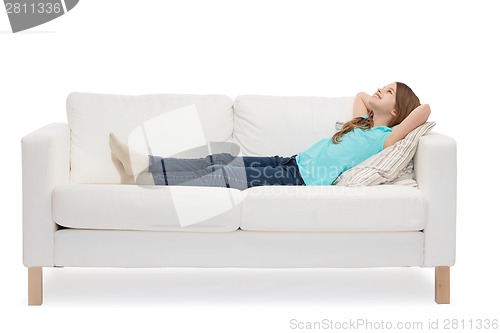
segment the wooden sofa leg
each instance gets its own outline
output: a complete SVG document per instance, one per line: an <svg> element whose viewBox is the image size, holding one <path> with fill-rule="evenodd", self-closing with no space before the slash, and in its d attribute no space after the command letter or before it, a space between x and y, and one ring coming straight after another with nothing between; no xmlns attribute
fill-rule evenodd
<svg viewBox="0 0 500 333"><path fill-rule="evenodd" d="M43 300L43 272L42 267L29 267L28 270L28 305L41 305Z"/></svg>
<svg viewBox="0 0 500 333"><path fill-rule="evenodd" d="M435 269L435 302L438 304L450 304L450 266L436 266Z"/></svg>

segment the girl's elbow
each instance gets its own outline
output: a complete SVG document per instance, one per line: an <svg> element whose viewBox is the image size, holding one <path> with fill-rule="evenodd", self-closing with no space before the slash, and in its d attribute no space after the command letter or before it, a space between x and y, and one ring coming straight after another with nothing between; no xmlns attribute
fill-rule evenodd
<svg viewBox="0 0 500 333"><path fill-rule="evenodd" d="M422 107L422 113L424 117L424 123L428 119L431 113L431 109L429 105L427 104L423 104Z"/></svg>
<svg viewBox="0 0 500 333"><path fill-rule="evenodd" d="M424 111L425 109L426 113L430 114L431 113L431 109L429 105L430 104L426 104L422 105L424 106Z"/></svg>

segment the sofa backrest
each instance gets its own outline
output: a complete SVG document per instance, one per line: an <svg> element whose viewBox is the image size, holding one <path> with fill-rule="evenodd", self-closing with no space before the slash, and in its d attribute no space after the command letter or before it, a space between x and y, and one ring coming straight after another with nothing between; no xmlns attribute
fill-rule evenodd
<svg viewBox="0 0 500 333"><path fill-rule="evenodd" d="M118 138L141 152L148 153L147 146L152 147L152 154L167 155L210 142L231 142L233 130L233 100L228 97L220 95L192 95L166 94L133 96L81 93L71 93L67 99L67 111L68 121L71 131L71 183L119 183L121 178L112 160L108 140L110 132L114 132ZM139 146L148 140L142 152Z"/></svg>
<svg viewBox="0 0 500 333"><path fill-rule="evenodd" d="M234 105L234 143L240 146L241 153L245 155L266 156L272 156L276 155L289 156L296 154L306 149L321 138L330 137L336 132L335 125L337 121L344 122L352 118L354 97L339 97L335 98L315 97L290 97L247 95L236 97Z"/></svg>
<svg viewBox="0 0 500 333"><path fill-rule="evenodd" d="M321 97L297 97L246 95L237 97L234 102L228 96L214 95L163 94L133 96L84 93L74 92L67 97L67 111L68 121L71 131L71 183L119 183L121 179L111 155L108 141L110 132L115 133L119 139L138 151L146 154L150 153L163 156L175 156L200 157L205 156L206 149L194 149L209 142L233 142L234 146L221 148L237 154L260 156L289 156L301 152L321 138L332 136L335 131L335 123L351 119L354 97L325 98Z"/></svg>

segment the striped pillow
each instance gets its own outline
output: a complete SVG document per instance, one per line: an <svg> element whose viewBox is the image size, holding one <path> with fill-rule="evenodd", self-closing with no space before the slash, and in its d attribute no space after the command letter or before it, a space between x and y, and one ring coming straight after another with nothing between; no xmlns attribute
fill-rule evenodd
<svg viewBox="0 0 500 333"><path fill-rule="evenodd" d="M403 169L407 167L415 154L420 137L424 135L428 132L435 126L435 122L426 122L409 133L405 138L386 148L382 151L343 173L334 181L333 185L346 186L363 186L378 185L386 183L397 183L397 179Z"/></svg>
<svg viewBox="0 0 500 333"><path fill-rule="evenodd" d="M403 185L418 188L418 185L415 179L415 175L413 165L413 159L412 159L407 166L400 171L398 175L394 180L383 183L381 184L388 185Z"/></svg>

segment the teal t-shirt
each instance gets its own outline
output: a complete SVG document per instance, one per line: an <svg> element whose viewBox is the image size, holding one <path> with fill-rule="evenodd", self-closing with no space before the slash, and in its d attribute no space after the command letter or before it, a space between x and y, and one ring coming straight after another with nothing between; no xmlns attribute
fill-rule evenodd
<svg viewBox="0 0 500 333"><path fill-rule="evenodd" d="M378 126L365 130L356 128L341 137L342 141L338 144L333 144L331 137L323 139L317 142L305 151L297 155L296 159L300 173L306 185L331 185L340 174L365 160L383 150L384 144L387 137L393 130L385 126Z"/></svg>

